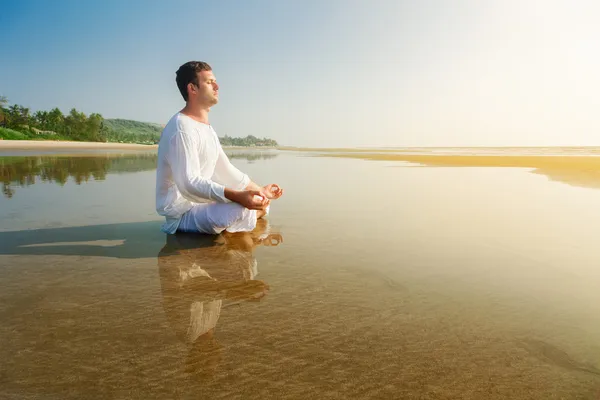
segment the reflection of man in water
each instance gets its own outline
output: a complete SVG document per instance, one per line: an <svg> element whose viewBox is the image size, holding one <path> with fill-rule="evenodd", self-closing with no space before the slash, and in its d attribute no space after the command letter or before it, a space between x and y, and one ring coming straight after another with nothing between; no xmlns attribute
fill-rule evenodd
<svg viewBox="0 0 600 400"><path fill-rule="evenodd" d="M182 65L177 71L176 82L182 96L186 102L186 106L172 117L163 130L158 149L156 192L156 207L158 214L164 216L166 220L161 229L166 233L174 233L178 231L218 234L224 230L231 232L254 230L257 219L268 213L271 200L279 198L284 192L278 185L272 184L262 187L251 181L249 177L232 165L221 147L217 134L208 121L208 114L211 107L218 103L218 94L219 86L210 66L203 62L192 61Z"/></svg>
<svg viewBox="0 0 600 400"><path fill-rule="evenodd" d="M240 301L258 301L267 293L268 285L261 281L254 279L258 273L256 260L252 252L257 245L277 246L282 240L282 235L271 233L266 220L259 220L256 228L253 232L224 233L216 237L181 233L174 235L167 235L167 242L158 255L159 272L165 312L179 339L185 342L189 348L186 366L189 372L195 371L202 375L212 375L220 361L220 346L214 336L215 330L222 308Z"/></svg>

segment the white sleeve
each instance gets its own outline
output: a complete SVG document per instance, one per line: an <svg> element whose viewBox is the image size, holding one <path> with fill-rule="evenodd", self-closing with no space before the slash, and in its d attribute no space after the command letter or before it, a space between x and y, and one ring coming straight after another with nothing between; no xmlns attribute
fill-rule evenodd
<svg viewBox="0 0 600 400"><path fill-rule="evenodd" d="M247 175L243 173L232 164L220 145L218 145L219 152L213 177L215 181L227 187L229 187L235 190L242 190L250 184L250 179Z"/></svg>
<svg viewBox="0 0 600 400"><path fill-rule="evenodd" d="M196 149L191 138L185 132L179 131L170 139L170 144L168 154L168 160L172 170L174 181L182 195L191 202L204 202L208 200L225 203L230 201L224 197L224 186L200 175L200 160L204 157L202 153L207 149L202 145L200 151Z"/></svg>

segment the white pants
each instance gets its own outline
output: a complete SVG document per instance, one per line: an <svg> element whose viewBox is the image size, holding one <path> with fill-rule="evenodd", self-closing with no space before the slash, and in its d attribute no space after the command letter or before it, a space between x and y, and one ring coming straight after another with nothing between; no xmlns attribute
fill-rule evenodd
<svg viewBox="0 0 600 400"><path fill-rule="evenodd" d="M183 215L178 230L182 232L193 232L209 234L219 234L225 230L229 232L246 232L254 230L256 226L257 216L257 211L248 209L236 203L214 203L198 204Z"/></svg>

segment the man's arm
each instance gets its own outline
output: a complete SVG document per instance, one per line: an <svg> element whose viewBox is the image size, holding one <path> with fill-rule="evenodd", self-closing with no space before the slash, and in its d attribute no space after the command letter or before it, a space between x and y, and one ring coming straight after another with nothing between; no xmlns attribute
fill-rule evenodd
<svg viewBox="0 0 600 400"><path fill-rule="evenodd" d="M237 169L231 162L220 145L219 146L219 155L214 175L216 181L225 185L233 187L239 190L259 191L260 192L269 199L275 199L280 197L284 192L276 185L261 186L251 180L248 176Z"/></svg>
<svg viewBox="0 0 600 400"><path fill-rule="evenodd" d="M170 165L173 173L173 178L179 190L186 199L196 202L202 202L210 200L224 203L228 201L235 202L249 209L264 209L268 203L260 191L229 188L211 179L204 178L200 174L200 162L201 152L197 151L191 138L183 132L179 132L171 139L168 156Z"/></svg>
<svg viewBox="0 0 600 400"><path fill-rule="evenodd" d="M254 182L250 180L248 184L245 188L245 190L248 190L261 191L265 188L260 186Z"/></svg>
<svg viewBox="0 0 600 400"><path fill-rule="evenodd" d="M247 174L243 173L232 164L219 143L218 148L218 156L213 177L219 183L236 190L250 190L249 186L251 181ZM254 189L258 190L255 186Z"/></svg>
<svg viewBox="0 0 600 400"><path fill-rule="evenodd" d="M202 177L200 173L200 161L202 154L197 151L197 147L190 136L184 132L179 131L172 137L169 144L168 157L169 162L173 175L173 179L179 190L186 199L195 202L203 202L210 200L224 203L228 201L225 195L225 186L210 179Z"/></svg>

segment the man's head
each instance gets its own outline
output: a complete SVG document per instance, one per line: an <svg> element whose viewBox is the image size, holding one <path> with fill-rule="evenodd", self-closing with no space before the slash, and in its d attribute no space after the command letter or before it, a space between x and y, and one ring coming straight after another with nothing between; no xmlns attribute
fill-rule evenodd
<svg viewBox="0 0 600 400"><path fill-rule="evenodd" d="M180 66L176 73L176 81L179 91L186 102L196 104L205 108L208 108L218 103L218 91L219 87L215 77L209 64L201 61L191 61Z"/></svg>

